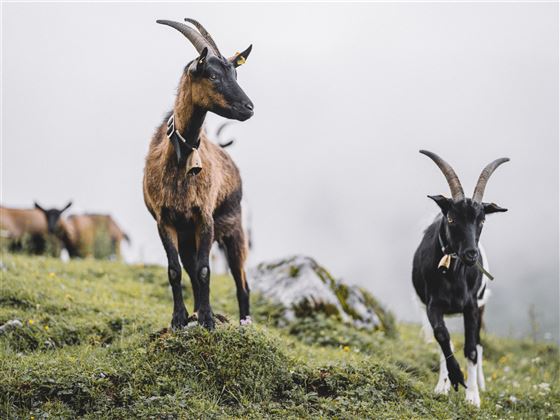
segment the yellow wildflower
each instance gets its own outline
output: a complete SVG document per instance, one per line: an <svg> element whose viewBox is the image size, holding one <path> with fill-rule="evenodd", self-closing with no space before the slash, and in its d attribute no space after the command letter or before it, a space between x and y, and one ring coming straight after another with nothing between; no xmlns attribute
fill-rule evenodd
<svg viewBox="0 0 560 420"><path fill-rule="evenodd" d="M344 352L349 352L350 348L349 346L344 346L343 349Z"/></svg>
<svg viewBox="0 0 560 420"><path fill-rule="evenodd" d="M33 325L35 321L33 319L29 319L28 322L29 325Z"/></svg>
<svg viewBox="0 0 560 420"><path fill-rule="evenodd" d="M49 275L50 278L53 278L57 275L53 272L50 272Z"/></svg>
<svg viewBox="0 0 560 420"><path fill-rule="evenodd" d="M44 328L45 331L48 331L49 330L49 326L47 325L45 325Z"/></svg>

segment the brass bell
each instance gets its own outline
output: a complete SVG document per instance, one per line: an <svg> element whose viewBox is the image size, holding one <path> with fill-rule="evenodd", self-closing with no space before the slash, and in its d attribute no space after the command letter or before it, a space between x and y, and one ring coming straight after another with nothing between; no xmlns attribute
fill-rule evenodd
<svg viewBox="0 0 560 420"><path fill-rule="evenodd" d="M191 174L195 175L199 173L202 169L202 164L201 160L200 155L197 149L193 149L192 151L187 158L186 167L187 174Z"/></svg>
<svg viewBox="0 0 560 420"><path fill-rule="evenodd" d="M444 254L440 261L438 265L438 270L443 274L445 274L448 270L450 266L451 262L451 255L447 254Z"/></svg>

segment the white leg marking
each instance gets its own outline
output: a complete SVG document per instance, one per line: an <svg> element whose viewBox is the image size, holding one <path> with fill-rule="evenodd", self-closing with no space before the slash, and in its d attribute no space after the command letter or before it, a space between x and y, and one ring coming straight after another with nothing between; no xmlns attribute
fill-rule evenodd
<svg viewBox="0 0 560 420"><path fill-rule="evenodd" d="M477 407L480 407L480 400L478 387L477 380L477 364L473 363L471 360L467 360L467 378L466 401L472 404Z"/></svg>
<svg viewBox="0 0 560 420"><path fill-rule="evenodd" d="M445 357L441 351L440 356L440 366L438 382L434 390L435 394L440 394L447 395L450 389L450 382L448 376L448 371L446 365L446 361Z"/></svg>
<svg viewBox="0 0 560 420"><path fill-rule="evenodd" d="M440 368L438 382L434 390L434 393L439 394L447 395L450 389L451 385L448 375L448 372L446 364L446 359L442 351L440 349ZM453 352L453 344L450 341L451 348Z"/></svg>
<svg viewBox="0 0 560 420"><path fill-rule="evenodd" d="M240 325L243 326L247 326L252 324L252 320L251 316L246 316L246 317L240 320Z"/></svg>
<svg viewBox="0 0 560 420"><path fill-rule="evenodd" d="M483 370L483 348L480 344L476 346L477 350L477 379L480 392L481 391L485 391L485 380Z"/></svg>

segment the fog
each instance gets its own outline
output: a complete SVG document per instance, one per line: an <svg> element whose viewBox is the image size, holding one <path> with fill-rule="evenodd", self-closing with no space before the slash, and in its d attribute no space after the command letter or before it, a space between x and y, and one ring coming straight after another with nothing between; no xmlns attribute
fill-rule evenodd
<svg viewBox="0 0 560 420"><path fill-rule="evenodd" d="M469 194L482 168L496 157L508 156L512 161L498 169L488 184L484 198L509 209L507 213L488 216L482 237L496 280L491 284L493 293L485 319L490 332L518 337L529 333L528 309L534 305L541 338L558 339L559 319L558 4L482 3L362 4L19 4L3 4L2 29L2 205L30 208L34 199L46 206L61 207L72 198L74 212L110 212L132 238L132 246L123 248L127 261L166 262L153 220L144 206L141 189L144 160L152 132L172 105L183 66L197 55L194 49L180 33L155 23L156 18L180 20L193 16L207 27L226 56L254 44L252 55L239 70L239 82L256 106L254 118L228 127L226 135L238 139L229 150L242 172L245 195L251 208L255 246L249 264L298 253L313 256L336 276L369 289L403 320L418 320L412 301L411 260L423 230L438 211L428 194L450 194L444 178L432 161L417 152L422 148L437 152L453 165ZM211 135L223 118L210 114L206 122Z"/></svg>

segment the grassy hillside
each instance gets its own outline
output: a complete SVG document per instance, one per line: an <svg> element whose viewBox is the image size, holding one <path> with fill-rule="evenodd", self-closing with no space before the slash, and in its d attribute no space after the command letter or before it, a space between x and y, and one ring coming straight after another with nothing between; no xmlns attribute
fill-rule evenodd
<svg viewBox="0 0 560 420"><path fill-rule="evenodd" d="M175 334L167 329L171 313L171 299L164 268L95 261L73 261L67 264L55 259L4 255L0 269L0 325L17 318L24 325L0 335L0 418L138 418L275 417L400 418L560 418L559 349L553 345L484 337L488 391L482 394L482 408L478 410L464 403L464 390L446 397L435 397L432 392L437 379L438 357L434 344L425 344L420 338L418 325L398 325L398 337L356 330L333 319L316 317L285 328L275 328L278 309L252 296L255 325L246 329L237 326L237 313L233 280L216 276L212 282L213 310L229 317L233 322L220 324L212 334L196 326ZM462 338L458 336L453 338L457 348L461 348ZM191 303L190 286L186 288L186 299Z"/></svg>

